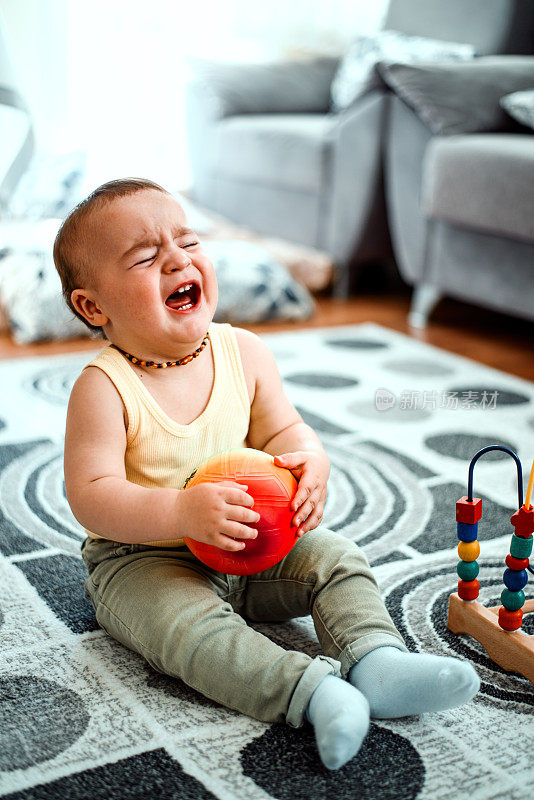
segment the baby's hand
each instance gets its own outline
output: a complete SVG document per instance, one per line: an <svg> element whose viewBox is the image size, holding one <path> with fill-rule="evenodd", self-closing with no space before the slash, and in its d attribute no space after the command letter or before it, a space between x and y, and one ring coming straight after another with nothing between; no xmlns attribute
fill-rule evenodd
<svg viewBox="0 0 534 800"><path fill-rule="evenodd" d="M239 551L245 547L245 543L233 539L254 539L258 536L256 528L248 527L246 523L254 523L260 519L260 515L251 508L254 503L253 498L246 492L247 486L231 481L223 481L216 483L201 483L179 492L178 505L180 535L230 551Z"/></svg>
<svg viewBox="0 0 534 800"><path fill-rule="evenodd" d="M330 463L327 457L315 451L299 451L275 456L274 461L276 466L288 468L295 476L299 482L298 488L290 507L297 512L292 520L292 524L298 526L297 536L301 537L304 533L316 527L321 522L327 494L327 482L330 471Z"/></svg>

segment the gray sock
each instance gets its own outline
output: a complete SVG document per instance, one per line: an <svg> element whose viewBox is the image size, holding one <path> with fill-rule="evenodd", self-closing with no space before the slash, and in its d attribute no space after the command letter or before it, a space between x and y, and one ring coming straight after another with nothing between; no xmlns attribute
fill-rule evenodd
<svg viewBox="0 0 534 800"><path fill-rule="evenodd" d="M360 690L369 702L371 718L394 718L442 710L467 703L480 689L480 679L471 664L456 658L440 656L424 653L407 653L393 646L383 646L369 652L350 669L347 677L350 684Z"/></svg>
<svg viewBox="0 0 534 800"><path fill-rule="evenodd" d="M318 685L310 698L306 711L306 717L313 726L319 754L324 765L331 770L339 769L358 752L368 731L369 723L369 704L361 692L339 677L327 674Z"/></svg>

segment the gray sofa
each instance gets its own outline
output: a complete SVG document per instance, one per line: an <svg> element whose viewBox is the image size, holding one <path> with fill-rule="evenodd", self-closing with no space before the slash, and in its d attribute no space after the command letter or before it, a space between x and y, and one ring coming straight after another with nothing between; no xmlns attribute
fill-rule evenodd
<svg viewBox="0 0 534 800"><path fill-rule="evenodd" d="M352 286L360 263L390 259L392 252L387 219L382 169L390 96L385 88L372 91L339 114L330 112L330 87L339 59L319 58L262 65L203 64L188 87L188 129L193 181L192 194L197 202L261 233L324 249L332 255L338 267L334 293L346 297ZM383 27L409 34L475 44L478 54L531 52L534 40L534 3L530 0L391 0Z"/></svg>
<svg viewBox="0 0 534 800"><path fill-rule="evenodd" d="M534 87L534 57L499 56L479 59L470 64L408 66L386 65L384 73L403 96L392 95L386 138L385 181L389 223L398 268L405 281L415 288L408 322L414 327L424 327L436 303L445 295L534 320L534 130L519 125L500 108L499 101L501 94ZM440 87L444 80L450 82L446 91Z"/></svg>

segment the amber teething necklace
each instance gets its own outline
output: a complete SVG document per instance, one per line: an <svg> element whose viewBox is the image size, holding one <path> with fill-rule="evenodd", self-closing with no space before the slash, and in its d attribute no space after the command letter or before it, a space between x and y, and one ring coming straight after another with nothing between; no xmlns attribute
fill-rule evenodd
<svg viewBox="0 0 534 800"><path fill-rule="evenodd" d="M207 332L200 346L192 353L176 361L158 362L147 360L142 360L133 356L114 344L112 346L121 352L129 360L135 365L153 368L164 368L184 365L188 363L198 356L203 349L205 348L210 337Z"/></svg>

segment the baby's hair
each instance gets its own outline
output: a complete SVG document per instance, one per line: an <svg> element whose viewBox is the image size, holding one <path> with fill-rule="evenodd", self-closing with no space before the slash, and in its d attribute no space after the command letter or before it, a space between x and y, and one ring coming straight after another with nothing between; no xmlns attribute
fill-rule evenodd
<svg viewBox="0 0 534 800"><path fill-rule="evenodd" d="M91 325L77 310L70 299L72 291L83 286L87 278L95 277L96 269L87 256L88 245L84 224L93 212L101 208L113 200L144 190L154 190L168 193L163 187L147 179L137 178L124 178L110 181L101 185L74 207L61 224L55 239L53 250L54 263L61 280L63 297L68 307L91 331L96 338L105 338L103 328Z"/></svg>

